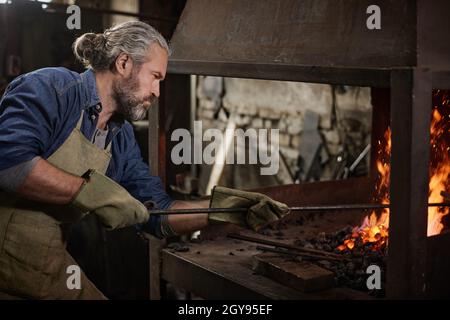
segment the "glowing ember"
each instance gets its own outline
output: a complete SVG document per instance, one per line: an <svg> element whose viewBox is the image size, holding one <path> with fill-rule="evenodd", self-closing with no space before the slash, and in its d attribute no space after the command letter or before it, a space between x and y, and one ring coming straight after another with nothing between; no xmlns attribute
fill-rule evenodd
<svg viewBox="0 0 450 320"><path fill-rule="evenodd" d="M445 202L440 192L444 190L448 191L450 184L450 91L437 90L433 92L433 109L431 122L430 135L431 147L429 173L430 171L429 194L429 203L434 203ZM388 243L389 215L389 209L383 209L379 215L374 210L370 215L366 216L361 226L354 228L351 236L346 239L343 244L336 248L342 251L347 249L352 250L358 238L364 243L372 243L372 250L379 250L385 248ZM389 187L390 167L389 163L391 150L391 132L389 127L385 133L382 141L378 141L378 151L376 164L378 173L377 183L375 189L375 202L385 204L389 204ZM448 207L429 207L428 212L428 227L427 232L428 236L439 234L444 227L442 220L450 211Z"/></svg>
<svg viewBox="0 0 450 320"><path fill-rule="evenodd" d="M389 209L383 209L378 217L375 211L365 217L361 226L354 228L350 239L345 240L343 244L338 247L340 251L347 249L352 250L356 239L360 238L363 244L370 243L373 245L372 250L379 250L383 248L387 245L388 241L389 213ZM389 163L391 147L391 132L389 127L385 133L382 141L378 141L377 161L376 164L378 173L377 182L375 189L375 201L384 204L389 204L389 187L390 167Z"/></svg>

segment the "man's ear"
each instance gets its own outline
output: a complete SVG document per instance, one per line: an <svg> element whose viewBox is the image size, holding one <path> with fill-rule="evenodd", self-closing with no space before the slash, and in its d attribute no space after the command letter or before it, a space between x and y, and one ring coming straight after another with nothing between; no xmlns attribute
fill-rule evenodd
<svg viewBox="0 0 450 320"><path fill-rule="evenodd" d="M124 53L120 53L116 59L115 63L116 71L121 75L126 78L130 75L133 68L133 62L131 58L128 54Z"/></svg>

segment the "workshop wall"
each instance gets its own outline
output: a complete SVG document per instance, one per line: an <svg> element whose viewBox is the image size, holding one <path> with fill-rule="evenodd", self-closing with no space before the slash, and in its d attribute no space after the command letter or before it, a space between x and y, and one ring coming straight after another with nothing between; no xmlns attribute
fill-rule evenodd
<svg viewBox="0 0 450 320"><path fill-rule="evenodd" d="M231 171L236 171L231 180L226 178L222 182L226 184L231 183L233 187L246 187L250 188L268 185L293 183L295 179L295 174L299 169L300 144L305 143L302 139L306 111L311 111L319 115L319 123L318 130L322 136L329 159L323 169L319 180L330 180L333 176L337 157L347 150L349 161L355 159L370 142L372 104L370 100L370 88L326 85L295 82L229 78L202 76L197 80L197 119L203 121L203 129L216 128L224 130L228 119L227 115L233 115L237 126L244 129L251 128L278 128L280 132L280 151L286 163L288 173L282 166L278 175L272 179L255 174L250 175L239 171L250 170L248 166L240 170L238 165Z"/></svg>

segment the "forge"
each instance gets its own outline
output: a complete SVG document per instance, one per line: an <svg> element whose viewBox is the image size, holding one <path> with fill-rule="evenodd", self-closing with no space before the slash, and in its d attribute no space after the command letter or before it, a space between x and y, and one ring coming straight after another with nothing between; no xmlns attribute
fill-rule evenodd
<svg viewBox="0 0 450 320"><path fill-rule="evenodd" d="M372 120L370 173L368 177L261 188L255 190L291 206L314 205L349 205L361 203L389 204L389 210L349 210L295 213L284 219L281 225L265 234L253 234L238 229L239 234L310 248L359 259L357 263L348 260L343 269L316 259L314 265L334 272L334 285L330 288L305 292L282 284L287 282L256 274L252 268L254 256L262 253L255 243L225 237L233 228L214 228L204 233L202 243L191 243L188 253L165 248L151 259L153 270L161 276L153 276L152 294L159 298L162 288L160 284L166 281L202 297L213 298L317 299L336 298L368 299L373 297L398 298L428 298L449 296L450 238L448 231L448 207L431 206L427 204L446 202L440 192L449 190L449 148L448 121L450 78L450 44L444 40L450 29L450 22L443 16L450 8L447 1L380 1L383 28L375 31L366 30L365 11L370 1L291 1L282 4L263 0L254 15L249 15L250 5L235 0L212 4L208 1L188 1L172 39L174 55L169 65L169 77L162 94L159 110L153 110L152 119L157 122L180 101L172 98L176 90L188 84L189 75L201 75L361 86L371 87ZM366 278L360 272L373 263L381 264L383 292L371 295L363 288ZM159 149L159 157L154 158L153 172L164 176L164 132L150 129L152 156ZM161 249L161 244L153 240L153 248ZM264 22L268 20L276 22L270 27ZM348 277L349 269L356 276Z"/></svg>
<svg viewBox="0 0 450 320"><path fill-rule="evenodd" d="M439 299L450 297L450 35L450 0L169 0L61 0L49 1L0 0L0 299L33 298L195 300L230 299L317 300L340 299L358 300ZM233 303L221 313L243 314L247 305L255 315L274 312L253 307L276 306L276 302L249 304ZM218 310L183 302L177 314L200 314L208 317ZM82 14L75 29L73 6ZM339 303L339 309L350 316L356 312Z"/></svg>

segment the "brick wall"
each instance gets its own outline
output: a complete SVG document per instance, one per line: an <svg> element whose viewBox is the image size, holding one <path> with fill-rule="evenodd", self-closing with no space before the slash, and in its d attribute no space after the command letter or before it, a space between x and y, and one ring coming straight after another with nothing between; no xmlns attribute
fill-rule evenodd
<svg viewBox="0 0 450 320"><path fill-rule="evenodd" d="M227 113L232 114L237 126L243 128L278 128L280 132L280 150L291 173L295 173L298 168L297 164L304 126L305 113L309 110L318 114L320 118L319 125L319 130L326 144L326 148L331 158L339 154L345 146L354 158L359 154L370 141L371 115L370 88L335 86L294 82L227 78L204 76L198 77L197 88L197 120L203 120L203 129L212 128L224 129L227 121ZM320 179L329 179L333 170L331 161ZM227 111L216 112L221 106ZM282 179L281 183L288 183L290 179Z"/></svg>

